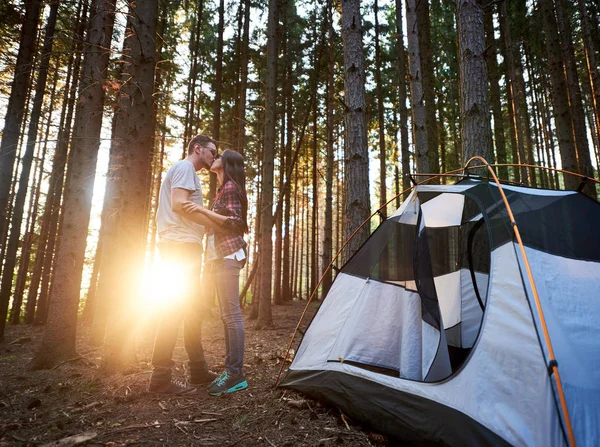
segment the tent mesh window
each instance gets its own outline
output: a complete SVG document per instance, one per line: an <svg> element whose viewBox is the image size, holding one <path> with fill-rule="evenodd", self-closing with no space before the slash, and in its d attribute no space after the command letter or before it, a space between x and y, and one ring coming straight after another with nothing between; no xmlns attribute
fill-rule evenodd
<svg viewBox="0 0 600 447"><path fill-rule="evenodd" d="M461 207L451 211L456 214L448 225L441 225L439 219L432 219L435 225L427 226L427 217L421 207L416 223L402 223L402 216L392 217L383 222L370 238L342 269L344 273L382 284L378 286L366 286L357 299L358 320L348 321L329 361L341 361L376 372L421 381L441 380L459 369L467 357L479 333L487 295L487 282L490 266L490 246L488 230L480 200L461 196ZM455 200L457 194L440 194L428 192L424 200ZM386 334L388 347L380 348L379 332L374 327L388 327ZM419 338L422 352L418 354L403 352L414 348L414 339ZM414 368L415 354L419 358L420 368ZM418 324L408 318L421 320ZM420 310L415 311L415 300ZM407 358L412 365L407 369Z"/></svg>

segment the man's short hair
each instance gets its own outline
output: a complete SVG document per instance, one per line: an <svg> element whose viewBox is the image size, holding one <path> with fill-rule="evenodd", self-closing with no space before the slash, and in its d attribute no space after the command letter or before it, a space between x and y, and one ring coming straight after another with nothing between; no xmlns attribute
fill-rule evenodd
<svg viewBox="0 0 600 447"><path fill-rule="evenodd" d="M212 138L205 135L196 135L190 142L188 146L188 155L192 155L194 147L197 143L198 144L202 147L206 147L209 143L213 143L217 148L217 144L216 141Z"/></svg>

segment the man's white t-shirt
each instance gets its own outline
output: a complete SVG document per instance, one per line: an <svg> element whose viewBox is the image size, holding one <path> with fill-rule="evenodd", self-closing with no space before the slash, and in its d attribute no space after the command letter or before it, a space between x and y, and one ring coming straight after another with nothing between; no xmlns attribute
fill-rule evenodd
<svg viewBox="0 0 600 447"><path fill-rule="evenodd" d="M203 207L203 197L201 185L193 164L187 160L180 160L173 165L167 172L160 188L159 199L157 214L157 228L160 242L166 242L166 241L179 243L188 242L202 244L202 240L205 230L204 226L196 223L176 213L172 209L171 191L177 187L191 192L189 200Z"/></svg>

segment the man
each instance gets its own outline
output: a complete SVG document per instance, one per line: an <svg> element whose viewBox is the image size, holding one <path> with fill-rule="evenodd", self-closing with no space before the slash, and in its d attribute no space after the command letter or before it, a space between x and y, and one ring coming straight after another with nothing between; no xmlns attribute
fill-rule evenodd
<svg viewBox="0 0 600 447"><path fill-rule="evenodd" d="M190 201L202 206L203 197L200 181L196 172L202 169L209 170L217 154L216 142L210 137L203 135L196 135L189 144L187 157L175 163L167 172L160 188L157 216L157 225L159 237L159 248L162 261L175 267L182 275L182 279L174 279L185 283L176 285L182 296L173 298L173 302L167 303L158 328L152 361L153 371L149 387L150 392L173 394L181 394L194 391L196 387L210 383L217 375L210 371L205 360L201 340L201 294L200 275L204 229L202 217L188 215L183 208L183 202ZM171 369L174 364L172 357L182 319L184 323L184 344L189 358L188 367L190 375L189 386L172 378Z"/></svg>

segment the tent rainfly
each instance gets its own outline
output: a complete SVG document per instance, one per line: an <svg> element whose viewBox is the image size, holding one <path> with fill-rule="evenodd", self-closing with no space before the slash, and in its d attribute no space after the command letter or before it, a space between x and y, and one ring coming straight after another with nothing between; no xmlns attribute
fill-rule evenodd
<svg viewBox="0 0 600 447"><path fill-rule="evenodd" d="M344 413L396 439L422 444L548 446L600 446L600 204L579 192L546 190L505 185L501 188L485 179L470 177L454 185L418 185L399 209L383 222L340 271L310 325L280 386L292 388L339 407ZM513 213L505 206L502 190Z"/></svg>

